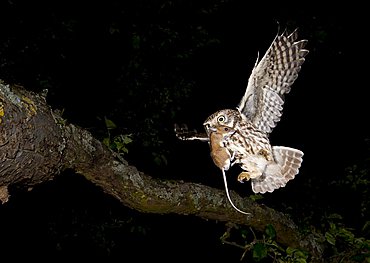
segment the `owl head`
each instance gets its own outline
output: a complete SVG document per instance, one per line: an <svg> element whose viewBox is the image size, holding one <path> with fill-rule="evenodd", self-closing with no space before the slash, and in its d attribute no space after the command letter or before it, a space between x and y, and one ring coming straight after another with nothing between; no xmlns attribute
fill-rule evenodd
<svg viewBox="0 0 370 263"><path fill-rule="evenodd" d="M215 131L219 126L228 127L234 130L235 124L239 121L240 121L241 116L239 112L236 110L229 109L225 109L216 112L208 117L203 124L206 132L209 136L211 132Z"/></svg>

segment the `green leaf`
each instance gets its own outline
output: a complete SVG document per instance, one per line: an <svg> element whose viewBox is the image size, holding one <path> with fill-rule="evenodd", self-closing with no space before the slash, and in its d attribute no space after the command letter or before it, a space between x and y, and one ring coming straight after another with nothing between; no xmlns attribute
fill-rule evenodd
<svg viewBox="0 0 370 263"><path fill-rule="evenodd" d="M331 233L327 232L325 233L325 237L327 241L327 242L335 246L336 243L336 239L335 238Z"/></svg>
<svg viewBox="0 0 370 263"><path fill-rule="evenodd" d="M125 135L123 136L122 134L122 143L124 144L128 144L132 142L133 140L129 137L132 135Z"/></svg>
<svg viewBox="0 0 370 263"><path fill-rule="evenodd" d="M276 232L273 226L274 225L268 224L265 230L265 231L267 235L270 239L274 239L276 236Z"/></svg>
<svg viewBox="0 0 370 263"><path fill-rule="evenodd" d="M253 247L253 258L257 261L258 261L266 257L267 257L267 248L264 244L260 243L256 243Z"/></svg>
<svg viewBox="0 0 370 263"><path fill-rule="evenodd" d="M115 143L117 151L120 152L122 148L123 149L125 147L124 144L123 145L120 141L116 141L115 139Z"/></svg>
<svg viewBox="0 0 370 263"><path fill-rule="evenodd" d="M297 250L294 254L294 256L295 258L304 259L304 260L308 258L307 257L306 254L299 250Z"/></svg>
<svg viewBox="0 0 370 263"><path fill-rule="evenodd" d="M348 230L344 228L340 228L338 232L338 235L342 237L346 240L348 241L352 241L354 240L355 236L353 233Z"/></svg>
<svg viewBox="0 0 370 263"><path fill-rule="evenodd" d="M105 137L103 140L103 144L107 146L108 147L110 147L110 138L109 137Z"/></svg>
<svg viewBox="0 0 370 263"><path fill-rule="evenodd" d="M107 129L115 129L117 126L116 125L112 120L108 119L105 117L105 124Z"/></svg>
<svg viewBox="0 0 370 263"><path fill-rule="evenodd" d="M286 251L287 255L293 255L293 254L297 249L291 247L287 247Z"/></svg>

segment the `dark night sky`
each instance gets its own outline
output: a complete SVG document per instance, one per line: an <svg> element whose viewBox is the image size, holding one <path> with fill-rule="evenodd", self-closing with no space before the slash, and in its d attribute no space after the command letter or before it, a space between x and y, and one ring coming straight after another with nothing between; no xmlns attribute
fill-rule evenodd
<svg viewBox="0 0 370 263"><path fill-rule="evenodd" d="M258 52L262 55L270 44L279 26L291 29L299 27L300 36L309 40L307 47L310 51L299 76L286 100L283 117L271 136L271 143L298 148L305 152L304 161L299 176L281 191L265 197L265 203L281 209L275 200L282 200L288 207L294 200L321 205L345 199L339 192L326 192L330 183L343 175L344 168L364 157L368 150L364 140L369 136L366 72L367 57L366 26L362 6L342 6L338 4L325 8L308 4L296 6L263 3L258 6L250 6L245 0L226 1L210 16L199 11L202 6L209 7L212 1L152 1L172 3L166 12L158 12L159 9L143 8L145 1L104 1L93 3L81 1L49 1L41 2L8 0L0 6L0 78L15 80L36 91L41 80L49 80L49 102L54 107L64 108L67 119L94 132L97 117L117 111L113 102L125 97L128 91L117 80L124 68L124 61L130 56L128 36L133 28L143 33L153 25L168 25L166 21L180 32L185 40L173 49L189 48L192 37L188 25L202 25L209 33L220 40L219 44L196 50L191 60L181 67L183 74L192 78L196 84L191 96L181 101L181 109L173 121L185 122L199 130L204 119L216 110L235 107L243 94L251 70ZM205 221L191 217L151 215L141 214L123 207L116 201L71 172L65 172L62 177L28 192L18 191L9 203L0 208L0 254L6 251L13 256L23 251L37 258L42 254L54 257L71 257L75 254L107 257L106 247L111 248L111 256L123 257L129 256L138 259L185 259L214 260L227 255L229 262L237 262L241 254L239 250L220 244L219 239L225 229L222 223ZM177 141L172 135L172 123L162 123L165 131L164 146L171 154L165 167L155 168L145 161L138 161L139 152L127 156L128 160L144 171L154 175L203 183L223 189L221 177L208 177L219 172L210 160L208 146L202 143ZM170 62L150 53L152 68L172 68ZM242 195L251 195L250 184L240 185L230 180L230 186ZM113 37L107 33L112 23L121 29L121 35ZM71 33L66 31L65 20L70 22ZM310 188L306 185L308 181L318 186ZM69 56L65 60L60 54ZM155 36L152 44L157 45ZM175 256L168 256L170 250Z"/></svg>

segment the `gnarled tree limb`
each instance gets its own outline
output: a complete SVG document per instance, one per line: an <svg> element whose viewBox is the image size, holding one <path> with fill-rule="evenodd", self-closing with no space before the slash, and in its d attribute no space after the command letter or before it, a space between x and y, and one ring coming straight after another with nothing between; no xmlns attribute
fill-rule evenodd
<svg viewBox="0 0 370 263"><path fill-rule="evenodd" d="M107 193L118 199L123 205L142 212L164 214L173 213L187 215L193 215L206 219L237 223L250 226L262 232L268 224L272 224L276 230L278 242L287 246L300 248L309 252L315 260L319 262L321 258L320 254L321 248L312 236L304 237L291 219L284 214L262 205L258 204L247 198L243 199L234 193L232 194L234 202L243 210L252 213L250 217L237 212L231 207L226 198L224 191L199 184L179 181L168 181L155 179L139 171L107 148L87 131L72 124L65 124L61 117L51 110L46 101L44 95L30 92L20 87L6 85L0 82L0 197L2 202L7 201L8 197L7 187L12 184L22 184L29 187L52 179L65 169L70 168L81 174L93 183L99 186Z"/></svg>

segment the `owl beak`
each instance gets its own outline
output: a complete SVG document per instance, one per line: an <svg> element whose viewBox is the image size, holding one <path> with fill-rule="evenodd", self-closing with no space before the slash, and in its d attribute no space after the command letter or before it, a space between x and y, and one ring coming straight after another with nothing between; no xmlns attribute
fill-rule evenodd
<svg viewBox="0 0 370 263"><path fill-rule="evenodd" d="M207 134L210 135L210 133L217 131L217 129L213 127L209 126L211 125L206 125L205 128Z"/></svg>

